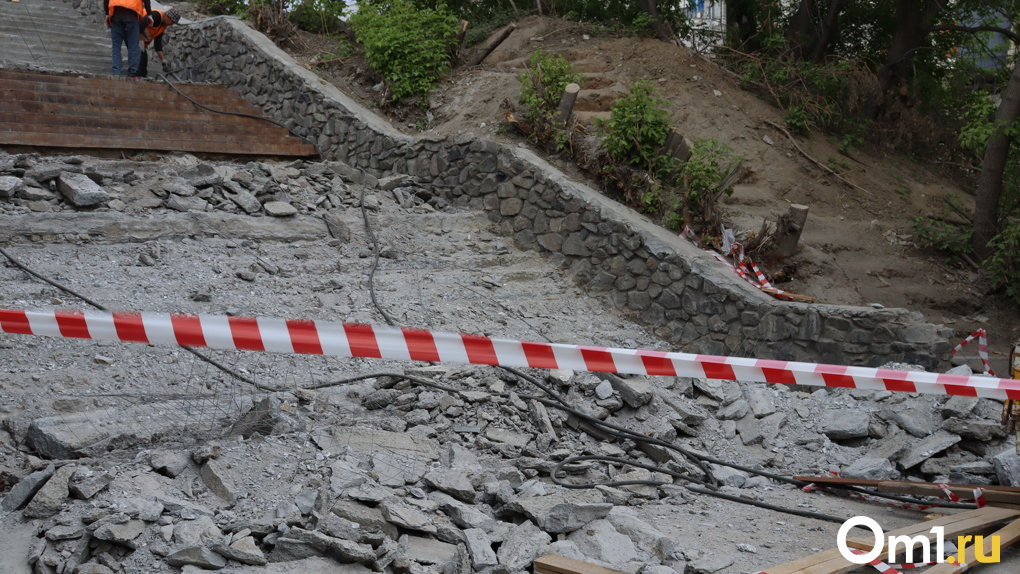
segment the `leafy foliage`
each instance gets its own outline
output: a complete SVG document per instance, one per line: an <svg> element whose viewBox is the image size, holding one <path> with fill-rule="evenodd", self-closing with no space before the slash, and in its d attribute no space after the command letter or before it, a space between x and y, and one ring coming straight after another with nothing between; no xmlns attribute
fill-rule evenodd
<svg viewBox="0 0 1020 574"><path fill-rule="evenodd" d="M549 119L557 113L559 103L565 88L568 84L581 81L581 75L572 72L571 65L564 57L553 54L545 54L539 50L532 53L525 72L519 75L519 79L521 84L520 103L526 107L530 120Z"/></svg>
<svg viewBox="0 0 1020 574"><path fill-rule="evenodd" d="M375 71L382 75L390 87L393 100L399 101L409 97L421 97L426 95L438 80L440 75L450 68L449 54L458 30L456 16L441 4L435 8L419 8L407 0L394 0L368 4L362 3L358 12L349 21L359 43L363 45L366 59Z"/></svg>
<svg viewBox="0 0 1020 574"><path fill-rule="evenodd" d="M1007 224L1003 230L991 240L992 255L984 262L987 274L994 287L1003 288L1006 294L1011 300L1020 305L1020 222L1013 221Z"/></svg>
<svg viewBox="0 0 1020 574"><path fill-rule="evenodd" d="M346 3L342 0L301 0L290 10L290 18L300 29L315 33L335 33L343 29L343 18L347 9Z"/></svg>
<svg viewBox="0 0 1020 574"><path fill-rule="evenodd" d="M665 100L657 99L653 85L648 80L638 80L630 85L630 95L619 99L613 104L611 120L600 124L604 134L604 145L610 157L616 161L646 168L651 174L661 174L673 168L672 158L660 155L659 151L669 133L670 125Z"/></svg>
<svg viewBox="0 0 1020 574"><path fill-rule="evenodd" d="M918 217L911 220L911 231L914 243L921 247L931 248L951 256L958 257L971 252L971 236L969 231L966 227L947 222L943 220L929 217Z"/></svg>
<svg viewBox="0 0 1020 574"><path fill-rule="evenodd" d="M197 7L201 12L213 15L242 15L246 13L247 9L247 0L197 0Z"/></svg>

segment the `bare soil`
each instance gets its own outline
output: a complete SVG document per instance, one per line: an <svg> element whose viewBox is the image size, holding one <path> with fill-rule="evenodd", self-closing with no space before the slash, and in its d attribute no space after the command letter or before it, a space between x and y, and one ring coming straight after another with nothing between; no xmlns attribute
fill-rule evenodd
<svg viewBox="0 0 1020 574"><path fill-rule="evenodd" d="M301 61L389 119L394 126L409 133L438 134L470 133L523 146L521 139L507 131L501 106L505 99L515 103L520 90L518 76L531 53L536 50L563 55L584 78L576 109L584 122L608 110L632 80L646 78L652 80L667 103L673 125L690 139L713 138L731 147L742 158L750 174L724 202L728 220L737 232L759 230L764 219L774 220L793 202L811 207L800 253L781 269L789 279L781 289L813 297L822 303L899 307L921 312L928 320L955 328L960 339L983 326L989 333L993 368L1006 373L1009 349L1020 337L1020 310L1000 295L991 294L977 271L914 245L909 225L913 217L944 213L946 196L955 195L966 204L973 201L959 175L942 166L868 148L852 149L849 156L840 152L838 142L819 132L795 142L767 123L784 124L783 111L741 87L735 75L698 52L646 38L612 37L590 26L559 19L532 16L517 22L517 29L479 66L452 70L432 96L427 115L414 108L379 107L380 93L370 87L379 81L357 55L327 64L314 63L335 48L335 40L304 34L290 51ZM843 183L803 154L838 170L853 186ZM552 159L573 177L584 178L571 165Z"/></svg>

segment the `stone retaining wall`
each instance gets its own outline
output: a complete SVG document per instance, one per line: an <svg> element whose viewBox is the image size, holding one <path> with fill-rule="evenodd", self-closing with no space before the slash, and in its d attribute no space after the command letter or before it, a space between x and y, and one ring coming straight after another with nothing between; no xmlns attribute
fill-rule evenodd
<svg viewBox="0 0 1020 574"><path fill-rule="evenodd" d="M316 143L325 158L339 160L379 177L407 173L451 198L481 210L522 248L535 250L554 258L586 291L605 294L653 328L657 335L696 352L764 358L876 366L892 360L934 367L949 354L952 329L926 323L921 315L903 310L779 302L752 288L696 247L590 188L567 179L563 174L527 150L467 136L418 138L399 133L386 122L304 68L260 34L233 17L216 17L173 29L167 52L176 69L187 69L187 80L227 84L300 135Z"/></svg>

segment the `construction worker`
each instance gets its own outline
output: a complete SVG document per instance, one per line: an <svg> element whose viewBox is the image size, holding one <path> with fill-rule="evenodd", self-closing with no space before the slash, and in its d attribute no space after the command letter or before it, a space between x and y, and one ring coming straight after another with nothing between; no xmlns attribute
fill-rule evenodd
<svg viewBox="0 0 1020 574"><path fill-rule="evenodd" d="M162 66L166 62L163 50L163 35L168 27L179 22L180 14L172 7L165 11L159 10L152 10L142 21L140 25L140 37L142 44L140 62L138 73L139 77L146 77L148 59L147 52L149 45L153 44Z"/></svg>
<svg viewBox="0 0 1020 574"><path fill-rule="evenodd" d="M141 52L139 45L140 21L150 10L150 0L104 0L103 6L106 14L106 25L111 31L112 57L112 75L122 75L121 44L126 42L128 54L128 75L137 78Z"/></svg>

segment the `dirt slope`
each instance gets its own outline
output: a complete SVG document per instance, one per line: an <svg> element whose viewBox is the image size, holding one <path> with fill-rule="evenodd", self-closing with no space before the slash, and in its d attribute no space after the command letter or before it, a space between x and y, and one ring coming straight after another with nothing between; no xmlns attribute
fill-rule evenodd
<svg viewBox="0 0 1020 574"><path fill-rule="evenodd" d="M516 31L479 66L453 71L433 96L426 134L455 134L467 132L517 144L521 140L506 132L500 107L505 98L515 102L519 92L518 74L534 49L564 55L585 78L576 108L586 120L610 108L615 98L626 93L628 82L642 77L652 80L668 104L673 125L690 139L713 138L730 146L742 157L751 174L725 202L729 219L737 230L758 230L764 217L773 219L791 203L807 204L811 210L802 241L802 251L788 266L793 280L780 286L785 290L815 297L823 303L902 307L923 313L930 320L955 327L961 338L982 326L989 331L994 367L1004 373L1009 349L1020 336L1020 311L1000 297L987 296L973 269L952 267L936 255L915 248L910 240L910 217L939 213L947 194L970 198L938 168L865 148L851 150L852 157L840 153L837 143L819 132L796 143L818 162L835 166L855 187L845 184L799 153L789 138L766 122L784 125L782 111L740 87L737 77L696 52L650 39L608 37L583 24L533 16L519 22ZM375 93L349 81L356 68L321 66L318 71L337 80L338 85L371 104ZM305 61L324 45L309 44L296 55ZM407 132L419 133L413 120L401 119L393 124ZM570 173L571 166L557 163Z"/></svg>

